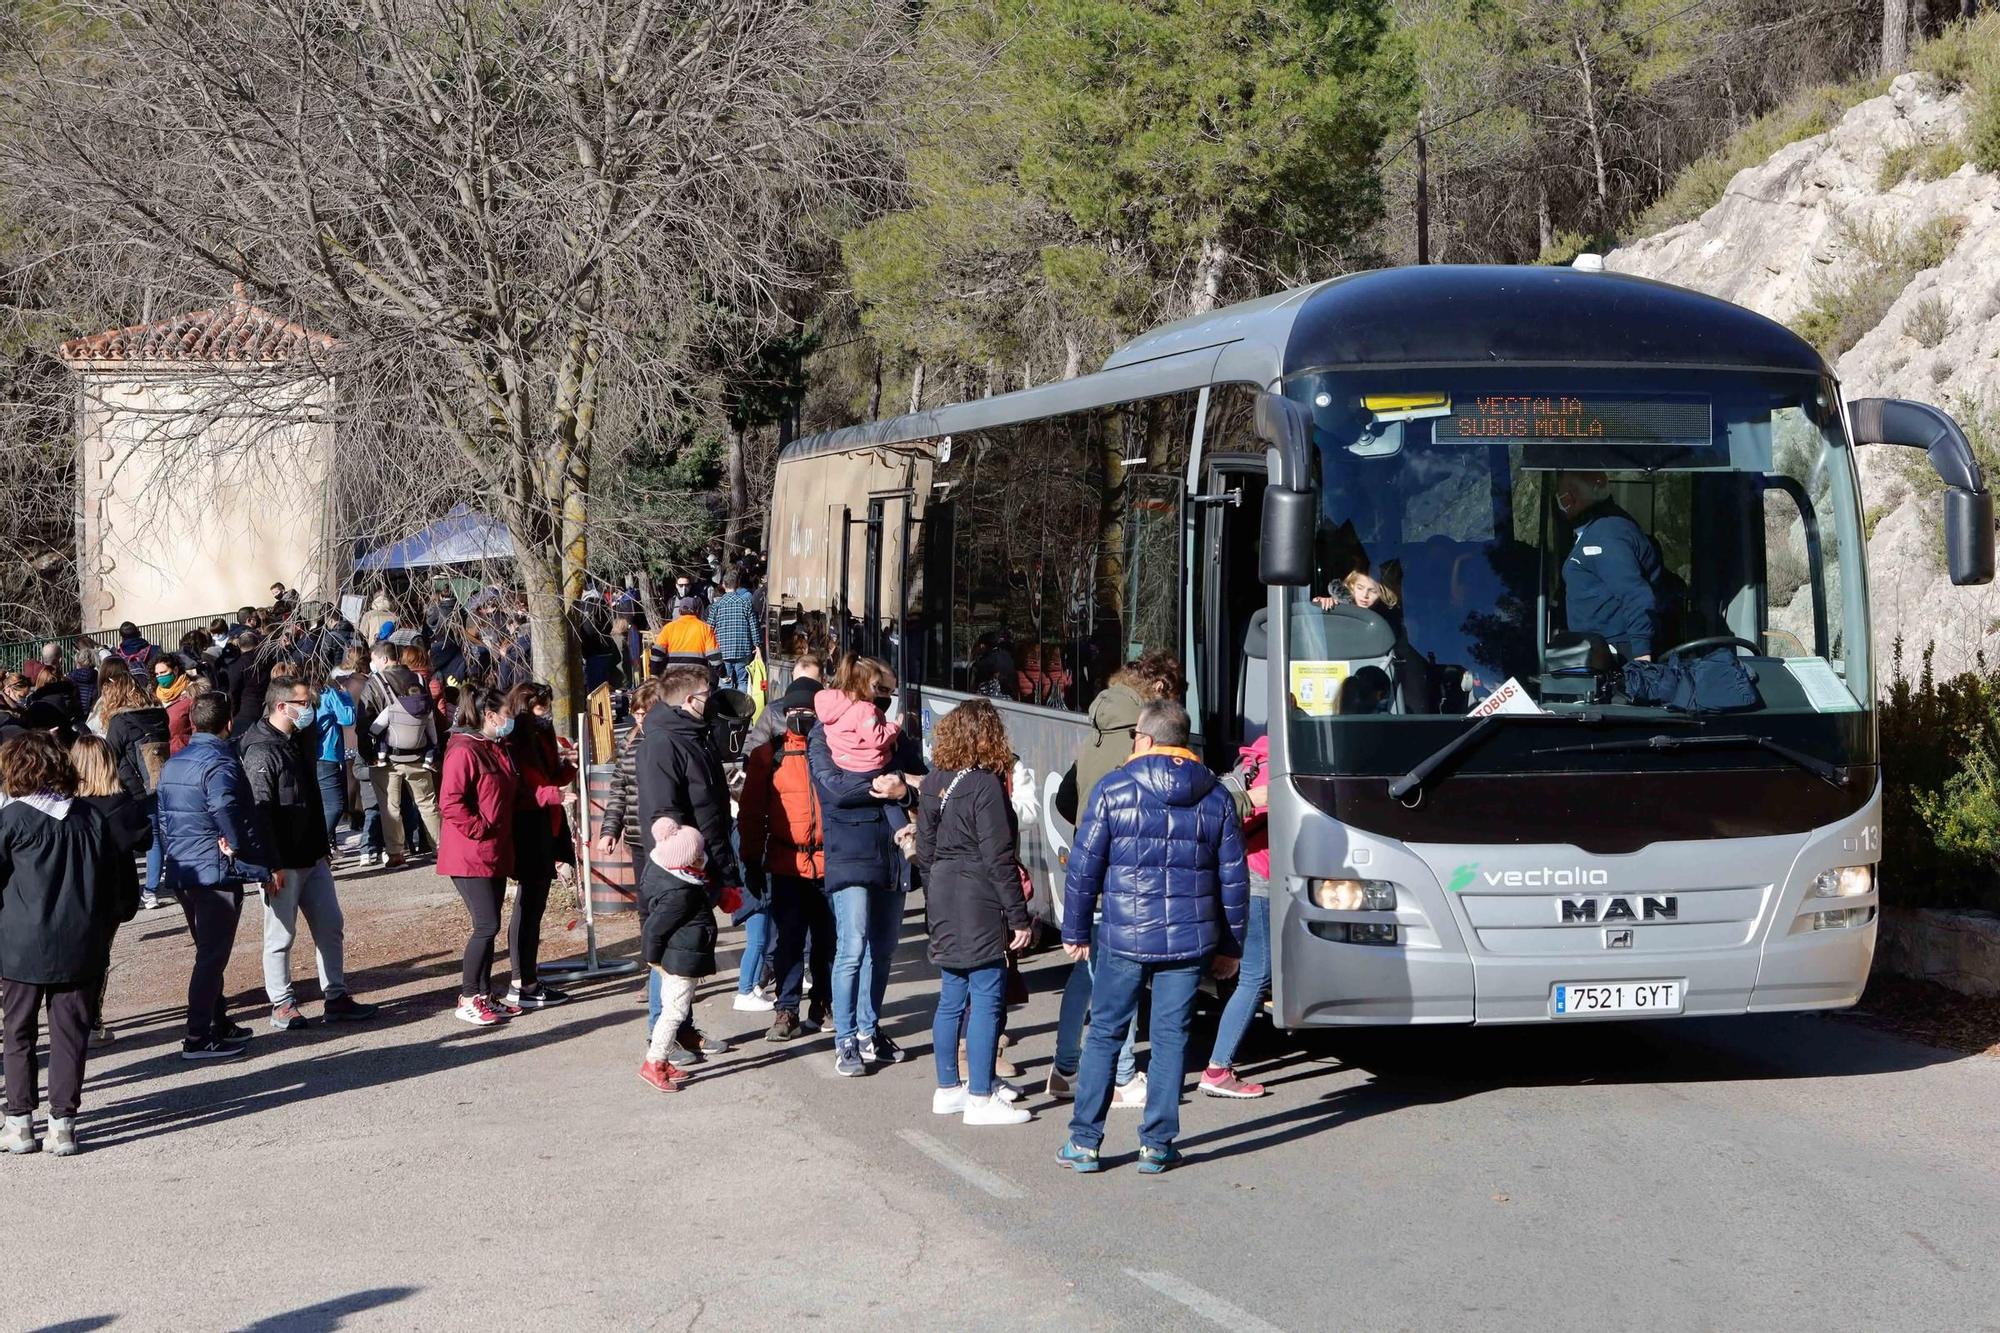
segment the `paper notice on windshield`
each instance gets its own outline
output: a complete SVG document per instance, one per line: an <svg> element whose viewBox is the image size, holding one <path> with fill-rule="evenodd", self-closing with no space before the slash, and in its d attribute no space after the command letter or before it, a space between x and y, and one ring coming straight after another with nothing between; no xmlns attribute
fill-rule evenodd
<svg viewBox="0 0 2000 1333"><path fill-rule="evenodd" d="M1294 708L1300 713L1313 717L1330 717L1337 713L1341 686L1351 673L1351 663L1344 661L1295 661L1290 664L1289 690Z"/></svg>
<svg viewBox="0 0 2000 1333"><path fill-rule="evenodd" d="M1859 711L1860 705L1845 683L1827 660L1821 657L1785 658L1783 664L1803 690L1808 702L1818 712Z"/></svg>
<svg viewBox="0 0 2000 1333"><path fill-rule="evenodd" d="M1538 715L1544 713L1529 695L1517 678L1510 677L1490 695L1471 710L1467 716L1474 718L1482 718L1501 713Z"/></svg>

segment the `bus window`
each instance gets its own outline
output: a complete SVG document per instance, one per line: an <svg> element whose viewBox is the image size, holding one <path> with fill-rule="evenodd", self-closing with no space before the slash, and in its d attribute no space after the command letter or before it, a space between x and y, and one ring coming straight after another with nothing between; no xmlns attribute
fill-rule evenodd
<svg viewBox="0 0 2000 1333"><path fill-rule="evenodd" d="M1181 395L959 435L935 476L952 510L950 552L932 556L934 534L924 534L923 591L913 602L912 618L926 645L922 677L929 685L1069 711L1085 712L1104 682L1135 652L1163 645L1180 654L1183 587L1181 478L1190 445L1194 395Z"/></svg>

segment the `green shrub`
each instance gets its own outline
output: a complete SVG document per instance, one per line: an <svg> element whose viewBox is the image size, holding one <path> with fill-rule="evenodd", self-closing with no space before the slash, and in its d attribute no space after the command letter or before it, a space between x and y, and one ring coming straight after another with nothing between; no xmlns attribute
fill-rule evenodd
<svg viewBox="0 0 2000 1333"><path fill-rule="evenodd" d="M1894 906L2000 907L2000 748L2000 673L1980 668L1942 681L1935 677L1932 651L1927 648L1916 680L1904 676L1900 639L1893 652L1893 681L1880 713L1884 814L1884 898Z"/></svg>
<svg viewBox="0 0 2000 1333"><path fill-rule="evenodd" d="M1536 259L1536 264L1562 266L1570 264L1578 254L1594 251L1602 252L1612 247L1611 243L1581 232L1565 231L1558 234Z"/></svg>
<svg viewBox="0 0 2000 1333"><path fill-rule="evenodd" d="M1820 349L1829 359L1839 356L1879 323L1913 276L1945 262L1965 230L1965 218L1953 215L1930 218L1906 235L1885 221L1856 222L1843 218L1838 229L1841 240L1853 257L1813 283L1813 302L1794 319L1793 329Z"/></svg>
<svg viewBox="0 0 2000 1333"><path fill-rule="evenodd" d="M1911 304L1903 323L1903 332L1925 348L1935 348L1949 336L1954 327L1949 304L1936 293L1927 293Z"/></svg>
<svg viewBox="0 0 2000 1333"><path fill-rule="evenodd" d="M1969 158L1983 171L2000 173L2000 11L1990 9L1972 22L1958 22L1947 27L1939 36L1919 46L1912 54L1913 66L1932 74L1948 87L1965 91L1970 101Z"/></svg>
<svg viewBox="0 0 2000 1333"><path fill-rule="evenodd" d="M1936 143L1912 142L1900 145L1887 151L1878 175L1878 187L1885 192L1913 177L1925 183L1941 180L1957 171L1968 159L1965 148L1953 139Z"/></svg>

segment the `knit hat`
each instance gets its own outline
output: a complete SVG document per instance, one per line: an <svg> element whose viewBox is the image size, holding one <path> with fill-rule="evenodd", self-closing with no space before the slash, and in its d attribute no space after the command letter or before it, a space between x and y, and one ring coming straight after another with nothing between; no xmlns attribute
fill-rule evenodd
<svg viewBox="0 0 2000 1333"><path fill-rule="evenodd" d="M692 826L683 825L667 816L662 816L653 823L654 844L651 860L662 869L697 879L705 863L705 842L700 832Z"/></svg>

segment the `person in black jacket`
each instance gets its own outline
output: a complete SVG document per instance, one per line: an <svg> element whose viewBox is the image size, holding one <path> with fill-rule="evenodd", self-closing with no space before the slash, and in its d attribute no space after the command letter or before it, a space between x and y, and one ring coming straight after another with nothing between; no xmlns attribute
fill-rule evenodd
<svg viewBox="0 0 2000 1333"><path fill-rule="evenodd" d="M717 901L740 900L743 878L731 839L732 824L726 778L704 712L713 687L705 667L669 667L659 678L659 704L649 712L636 763L637 808L642 854L639 896L648 946L670 942L682 954L708 953L707 970L683 975L712 975L715 932L712 910ZM655 822L663 817L700 831L706 851L707 894L690 893L654 864ZM677 1065L700 1054L727 1051L727 1044L684 1029L670 1060ZM658 981L652 980L648 989L648 1037L657 1027L661 1005Z"/></svg>
<svg viewBox="0 0 2000 1333"><path fill-rule="evenodd" d="M149 803L137 800L124 789L116 769L116 758L110 746L100 738L86 735L75 740L68 749L78 776L77 798L96 809L104 819L111 851L107 890L113 894L120 924L136 914L141 892L134 857L152 850L154 841ZM98 973L92 997L92 1046L108 1044L114 1036L103 1021L103 999L108 970ZM108 954L110 938L105 941Z"/></svg>
<svg viewBox="0 0 2000 1333"><path fill-rule="evenodd" d="M1032 1118L994 1077L1003 1009L1007 951L1025 949L1033 936L1020 886L1015 830L1007 783L1014 759L1001 718L991 704L976 698L958 705L935 725L933 771L921 784L916 829L918 866L923 870L930 959L940 971L940 991L932 1028L938 1085L931 1106L934 1114L962 1113L966 1125L1019 1124ZM965 1034L967 1080L960 1082L957 1055L961 1025Z"/></svg>
<svg viewBox="0 0 2000 1333"><path fill-rule="evenodd" d="M122 789L145 805L148 818L157 828L155 795L159 772L170 753L170 728L166 710L154 703L140 678L113 674L104 684L101 702L105 718L104 737L114 756ZM142 905L150 910L161 905L158 895L161 870L160 852L151 849L148 854Z"/></svg>
<svg viewBox="0 0 2000 1333"><path fill-rule="evenodd" d="M78 776L66 750L51 736L28 733L0 746L0 787L9 799L0 809L0 979L0 1011L4 1011L5 1126L0 1132L0 1151L18 1155L39 1149L31 1121L39 1098L35 1056L40 1012L47 1007L50 1027L49 1084L51 1148L58 1156L76 1153L75 1120L79 1107L94 992L108 961L108 944L121 916L109 864L113 857L103 819L93 807L74 799Z"/></svg>
<svg viewBox="0 0 2000 1333"><path fill-rule="evenodd" d="M264 973L273 1030L296 1032L309 1024L294 1002L290 960L298 915L303 914L312 932L326 1018L354 1022L375 1016L377 1007L356 1002L348 992L343 967L344 925L328 860L329 844L315 766L316 702L310 686L295 678L274 681L267 694L264 716L237 741L251 801L268 833L272 878L265 896Z"/></svg>

